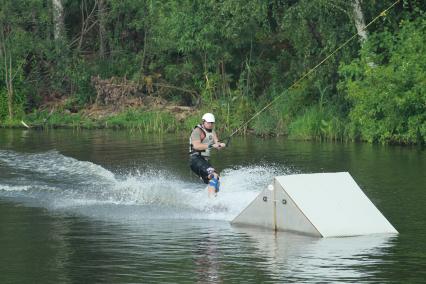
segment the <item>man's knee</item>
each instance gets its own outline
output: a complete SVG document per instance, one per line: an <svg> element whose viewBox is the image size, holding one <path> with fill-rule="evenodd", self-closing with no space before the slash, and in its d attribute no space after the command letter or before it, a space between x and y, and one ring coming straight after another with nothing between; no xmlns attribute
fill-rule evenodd
<svg viewBox="0 0 426 284"><path fill-rule="evenodd" d="M210 167L206 169L206 171L208 174L209 175L213 175L211 174L215 173L215 169L212 167Z"/></svg>
<svg viewBox="0 0 426 284"><path fill-rule="evenodd" d="M209 167L208 169L207 167L208 178L210 179L214 178L219 179L219 175L213 167Z"/></svg>

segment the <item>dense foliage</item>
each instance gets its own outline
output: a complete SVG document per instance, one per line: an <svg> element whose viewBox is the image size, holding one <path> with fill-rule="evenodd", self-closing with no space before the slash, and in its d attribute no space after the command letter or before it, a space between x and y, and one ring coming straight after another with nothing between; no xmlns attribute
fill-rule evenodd
<svg viewBox="0 0 426 284"><path fill-rule="evenodd" d="M349 113L351 125L351 136L371 141L410 143L423 141L426 136L426 47L425 43L426 35L426 20L423 18L413 22L402 22L400 31L396 34L384 32L370 38L369 42L363 47L360 59L354 60L351 64L341 68L349 100L352 106Z"/></svg>
<svg viewBox="0 0 426 284"><path fill-rule="evenodd" d="M49 100L60 99L74 112L84 109L95 102L97 94L91 78L98 76L103 79L124 78L143 87L137 96L157 96L179 105L194 106L201 111L211 110L219 117L223 130L231 132L278 95L279 100L248 125L259 135L287 135L299 139L330 139L334 140L357 139L375 142L423 143L426 137L425 114L425 21L426 2L419 0L403 0L368 28L368 36L365 42L357 39L348 44L295 88L286 89L297 79L358 31L354 11L355 3L361 3L362 15L367 23L395 1L293 0L184 0L180 1L60 0L0 0L0 120L4 122L8 120L36 117ZM126 111L118 120L128 116L130 112Z"/></svg>

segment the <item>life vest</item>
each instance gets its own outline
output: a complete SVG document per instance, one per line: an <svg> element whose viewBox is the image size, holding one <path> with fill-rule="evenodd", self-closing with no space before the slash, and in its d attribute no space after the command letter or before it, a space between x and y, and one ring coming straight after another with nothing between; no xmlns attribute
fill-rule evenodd
<svg viewBox="0 0 426 284"><path fill-rule="evenodd" d="M201 143L205 145L212 145L214 142L213 136L214 132L213 130L209 132L200 124L196 126L195 126L193 130L194 132L197 128L201 130L200 139L201 137ZM193 148L192 139L192 132L191 135L189 139L189 154L191 155L196 154L200 155L204 157L210 157L211 152L209 148L206 148L208 149L202 151L198 151Z"/></svg>

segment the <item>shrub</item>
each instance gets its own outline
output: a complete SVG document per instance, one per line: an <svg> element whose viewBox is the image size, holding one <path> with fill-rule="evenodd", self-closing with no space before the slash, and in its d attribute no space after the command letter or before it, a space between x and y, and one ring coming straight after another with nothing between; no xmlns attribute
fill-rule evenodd
<svg viewBox="0 0 426 284"><path fill-rule="evenodd" d="M340 68L340 73L346 81L343 85L343 89L347 94L347 98L351 105L349 116L352 137L372 142L391 143L424 143L426 136L426 47L424 43L426 36L426 20L422 18L415 21L401 23L401 28L398 34L394 35L385 32L372 37L363 48L360 59ZM387 58L378 55L379 50L386 49Z"/></svg>

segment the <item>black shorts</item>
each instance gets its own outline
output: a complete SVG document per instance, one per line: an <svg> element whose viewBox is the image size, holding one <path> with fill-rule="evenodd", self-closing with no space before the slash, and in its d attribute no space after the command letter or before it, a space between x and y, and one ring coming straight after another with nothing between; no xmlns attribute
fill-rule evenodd
<svg viewBox="0 0 426 284"><path fill-rule="evenodd" d="M215 171L214 169L208 161L202 157L198 155L191 155L190 158L190 167L193 172L198 175L202 179L204 183L208 184L209 180L208 175Z"/></svg>

